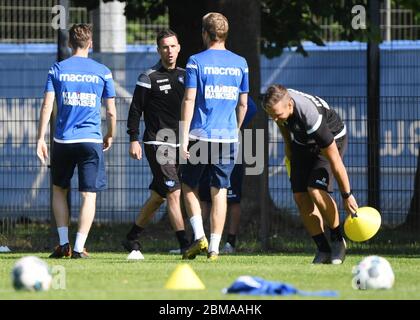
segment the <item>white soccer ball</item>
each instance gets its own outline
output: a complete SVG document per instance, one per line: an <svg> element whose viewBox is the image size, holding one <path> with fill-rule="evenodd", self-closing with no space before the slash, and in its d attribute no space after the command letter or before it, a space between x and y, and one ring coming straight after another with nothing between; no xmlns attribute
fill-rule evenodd
<svg viewBox="0 0 420 320"><path fill-rule="evenodd" d="M371 289L391 289L394 283L395 278L394 273L390 264L385 258L377 256L368 256L363 259L357 266L353 267L352 274L353 272L353 277L352 284L354 289L364 290Z"/></svg>
<svg viewBox="0 0 420 320"><path fill-rule="evenodd" d="M12 280L13 286L16 290L39 291L45 291L49 289L51 285L52 280L52 276L48 264L39 258L34 256L27 256L18 260L15 264L12 270Z"/></svg>

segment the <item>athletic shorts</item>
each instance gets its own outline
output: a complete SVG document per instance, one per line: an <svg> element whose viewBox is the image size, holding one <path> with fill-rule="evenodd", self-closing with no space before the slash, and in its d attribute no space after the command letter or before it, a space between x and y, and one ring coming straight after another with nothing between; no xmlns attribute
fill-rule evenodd
<svg viewBox="0 0 420 320"><path fill-rule="evenodd" d="M333 178L334 178L329 161L320 153L320 148L316 145L302 145L292 142L292 158L290 162L291 164L291 175L290 180L293 193L307 192L309 187L326 191L332 194L333 188ZM347 135L335 141L341 157L343 157L347 144Z"/></svg>
<svg viewBox="0 0 420 320"><path fill-rule="evenodd" d="M149 187L149 189L154 191L159 194L162 198L166 198L167 193L180 189L180 183L178 174L178 170L179 148L176 148L164 145L160 145L144 144L144 148L145 154L152 172L153 179ZM160 152L162 152L163 157L159 159ZM173 156L168 157L168 153ZM171 162L167 160L171 158Z"/></svg>
<svg viewBox="0 0 420 320"><path fill-rule="evenodd" d="M104 158L103 147L102 143L76 143L66 144L54 142L52 152L51 168L53 184L63 188L69 188L71 183L71 179L73 175L76 164L78 169L79 191L84 192L97 192L105 189L107 183Z"/></svg>
<svg viewBox="0 0 420 320"><path fill-rule="evenodd" d="M242 194L242 185L244 173L244 166L241 162L241 164L235 164L235 165L231 174L230 181L230 186L227 191L227 203L240 203ZM204 173L200 182L199 189L199 196L201 201L211 202L210 185L210 176L207 168Z"/></svg>
<svg viewBox="0 0 420 320"><path fill-rule="evenodd" d="M189 144L190 159L188 159L186 164L181 164L181 181L193 189L197 188L207 167L209 178L209 185L218 189L230 187L230 177L235 164L238 149L237 147L237 143L219 143L203 141L191 141Z"/></svg>

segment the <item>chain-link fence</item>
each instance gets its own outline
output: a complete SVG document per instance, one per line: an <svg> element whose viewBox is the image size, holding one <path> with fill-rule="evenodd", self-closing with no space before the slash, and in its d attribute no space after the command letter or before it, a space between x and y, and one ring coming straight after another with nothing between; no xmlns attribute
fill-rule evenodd
<svg viewBox="0 0 420 320"><path fill-rule="evenodd" d="M40 164L36 156L36 132L39 109L41 105L41 99L0 99L0 210L2 218L12 218L17 221L34 220L48 220L50 216L50 169ZM381 206L384 223L390 226L395 226L404 222L407 215L413 191L420 136L420 112L420 97L382 97L381 102L381 138L380 142L381 156ZM116 223L132 221L137 213L141 204L148 198L148 186L151 180L151 174L146 160L136 161L129 158L128 153L129 144L126 133L126 121L130 98L118 98L118 134L112 149L106 153L107 171L109 186L106 191L99 193L97 203L97 221L108 221ZM363 97L327 97L330 106L337 110L345 122L348 130L349 144L345 157L345 163L348 169L353 189L360 205L367 204L367 99ZM269 120L269 188L271 197L277 206L296 215L296 210L283 164L283 144L276 124ZM78 190L77 173L72 180L72 212L77 216L80 200Z"/></svg>
<svg viewBox="0 0 420 320"><path fill-rule="evenodd" d="M405 222L409 209L415 181L418 151L420 139L420 109L420 97L381 97L380 134L380 203L383 222L386 226L394 227ZM344 162L347 167L352 188L360 206L367 205L368 191L368 166L367 97L324 97L331 107L337 110L346 125L349 142L344 158ZM269 188L271 197L277 206L297 215L297 211L290 188L290 185L283 162L284 156L284 144L276 124L270 120L269 125ZM339 192L333 194L339 205L341 201Z"/></svg>
<svg viewBox="0 0 420 320"><path fill-rule="evenodd" d="M51 218L50 200L50 167L41 165L36 156L36 138L39 115L42 99L0 99L0 213L6 233L9 224L5 222L10 219L11 223L39 220L44 222ZM148 186L151 181L151 173L146 159L139 161L129 158L128 151L129 145L126 130L126 121L131 98L117 98L118 113L117 136L112 148L105 154L108 180L108 189L98 194L96 221L125 222L133 221L141 206L149 196ZM71 200L73 217L77 218L80 205L80 199L78 191L77 168L71 186ZM160 218L165 211L164 205L155 219ZM141 121L140 130L144 129L144 123ZM49 133L47 133L45 141L49 141Z"/></svg>

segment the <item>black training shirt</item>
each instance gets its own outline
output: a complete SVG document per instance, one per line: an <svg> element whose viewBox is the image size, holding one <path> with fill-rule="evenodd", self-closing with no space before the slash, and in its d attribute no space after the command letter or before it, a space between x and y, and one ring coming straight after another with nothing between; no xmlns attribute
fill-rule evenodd
<svg viewBox="0 0 420 320"><path fill-rule="evenodd" d="M159 144L178 144L178 129L181 116L181 105L184 93L184 88L185 70L181 68L177 68L169 70L164 68L160 62L150 69L139 75L130 108L127 122L128 132L131 141L138 141L139 137L139 124L141 116L144 112L145 130L143 140L146 143ZM158 131L162 129L171 129L174 134L169 134L165 133L157 136Z"/></svg>

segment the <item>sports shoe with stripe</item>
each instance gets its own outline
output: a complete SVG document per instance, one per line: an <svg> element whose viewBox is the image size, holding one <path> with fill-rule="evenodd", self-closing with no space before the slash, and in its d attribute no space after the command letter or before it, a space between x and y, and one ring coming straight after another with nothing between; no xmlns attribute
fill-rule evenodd
<svg viewBox="0 0 420 320"><path fill-rule="evenodd" d="M71 255L71 259L82 259L89 258L89 254L87 252L85 247L83 250L83 252L77 252L73 250L72 254Z"/></svg>
<svg viewBox="0 0 420 320"><path fill-rule="evenodd" d="M341 264L344 262L346 253L346 248L347 246L345 241L344 238L340 241L331 241L331 263L335 265Z"/></svg>
<svg viewBox="0 0 420 320"><path fill-rule="evenodd" d="M60 258L66 257L70 257L72 253L71 246L68 244L70 243L67 243L63 245L59 245L55 247L54 251L50 254L49 258L59 259Z"/></svg>
<svg viewBox="0 0 420 320"><path fill-rule="evenodd" d="M323 252L318 250L312 262L312 264L330 264L331 262L331 252Z"/></svg>
<svg viewBox="0 0 420 320"><path fill-rule="evenodd" d="M207 257L208 261L213 261L218 260L218 253L217 253L213 251L212 252L208 252Z"/></svg>
<svg viewBox="0 0 420 320"><path fill-rule="evenodd" d="M197 255L208 250L208 242L205 236L203 236L203 237L195 241L184 251L182 259L195 259L196 255Z"/></svg>

